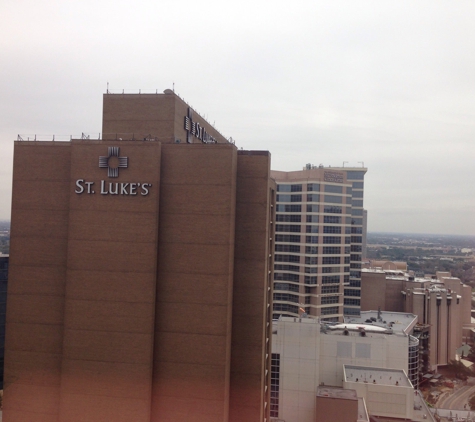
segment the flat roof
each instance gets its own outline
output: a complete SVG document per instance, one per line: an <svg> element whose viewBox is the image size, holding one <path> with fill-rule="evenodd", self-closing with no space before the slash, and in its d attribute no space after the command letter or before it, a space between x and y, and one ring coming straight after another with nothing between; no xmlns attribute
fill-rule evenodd
<svg viewBox="0 0 475 422"><path fill-rule="evenodd" d="M384 368L349 365L344 365L344 377L346 382L359 382L393 386L413 387L403 370L397 369L388 369Z"/></svg>
<svg viewBox="0 0 475 422"><path fill-rule="evenodd" d="M351 389L345 389L341 387L319 386L317 389L317 397L324 397L337 398L344 399L357 400L357 394L355 390Z"/></svg>
<svg viewBox="0 0 475 422"><path fill-rule="evenodd" d="M402 334L407 335L416 324L418 317L411 313L380 311L370 310L372 311L362 311L359 316L345 318L345 322L351 324L365 324L371 325L374 327L378 327L391 328L395 334ZM378 320L378 314L381 316L380 320ZM370 319L372 323L369 322Z"/></svg>

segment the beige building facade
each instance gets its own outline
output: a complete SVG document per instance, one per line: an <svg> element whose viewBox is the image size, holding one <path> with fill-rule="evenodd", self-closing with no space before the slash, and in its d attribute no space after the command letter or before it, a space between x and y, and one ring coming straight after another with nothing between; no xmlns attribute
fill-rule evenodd
<svg viewBox="0 0 475 422"><path fill-rule="evenodd" d="M240 151L169 89L162 94L104 95L103 139L73 140L69 142L15 142L10 261L5 357L4 421L67 422L132 422L200 421L219 422L265 421L269 419L270 349L274 242L273 233L275 186L270 177L270 154L265 151Z"/></svg>
<svg viewBox="0 0 475 422"><path fill-rule="evenodd" d="M408 373L411 343L412 339L410 334L418 318L411 314L383 314L383 317L389 324L348 323L332 324L320 323L317 319L282 317L273 323L271 386L271 416L277 420L307 422L319 421L320 408L316 407L316 403L328 404L327 400L317 400L319 388L326 386L352 388L344 385L344 365L356 365L364 367L397 369L401 372ZM349 406L348 412L353 412L356 404L346 400L342 405ZM400 321L390 328L389 321ZM365 412L359 412L364 416Z"/></svg>
<svg viewBox="0 0 475 422"><path fill-rule="evenodd" d="M281 316L299 316L303 313L329 321L342 321L344 315L358 315L360 311L360 283L363 242L363 196L365 168L342 168L318 167L307 165L303 170L290 172L272 171L271 173L277 184L276 209L276 240L274 286L274 318Z"/></svg>
<svg viewBox="0 0 475 422"><path fill-rule="evenodd" d="M379 309L397 312L411 312L418 316L421 336L427 337L421 345L427 344L423 352L427 360L426 364L431 369L435 369L439 365L447 365L451 359L455 359L456 350L463 343L464 327L467 327L467 336L471 320L471 288L465 285L457 278L451 277L449 273L438 272L434 277L416 278L411 274L402 269L390 269L372 268L362 270L362 311Z"/></svg>

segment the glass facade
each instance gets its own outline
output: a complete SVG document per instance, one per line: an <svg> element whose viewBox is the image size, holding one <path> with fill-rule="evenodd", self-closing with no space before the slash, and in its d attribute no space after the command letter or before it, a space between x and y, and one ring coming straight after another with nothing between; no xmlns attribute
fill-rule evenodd
<svg viewBox="0 0 475 422"><path fill-rule="evenodd" d="M310 317L330 317L342 321L344 315L360 315L360 297L363 226L362 227L364 175L367 169L322 168L309 171L308 175L299 172L299 180L291 180L292 172L286 174L285 178L276 177L277 187L276 220L276 233L274 289L274 319L284 316L296 317L306 310ZM285 266L281 262L294 264Z"/></svg>

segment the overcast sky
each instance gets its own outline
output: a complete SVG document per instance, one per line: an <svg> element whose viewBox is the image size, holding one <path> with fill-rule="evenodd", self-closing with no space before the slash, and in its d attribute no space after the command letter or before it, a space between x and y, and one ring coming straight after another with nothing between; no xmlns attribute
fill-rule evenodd
<svg viewBox="0 0 475 422"><path fill-rule="evenodd" d="M271 150L273 170L300 170L306 163L345 166L366 166L365 200L369 231L457 234L475 235L475 1L363 1L359 0L265 1L114 0L4 0L0 1L0 219L10 219L13 141L18 135L72 135L78 138L82 132L97 136L101 130L102 96L109 82L110 91L162 91L175 85L175 91L226 136L235 138L238 148Z"/></svg>

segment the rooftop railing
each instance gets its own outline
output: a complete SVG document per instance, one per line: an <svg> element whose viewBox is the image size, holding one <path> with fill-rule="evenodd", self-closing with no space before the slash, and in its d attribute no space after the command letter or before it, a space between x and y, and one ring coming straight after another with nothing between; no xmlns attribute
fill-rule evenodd
<svg viewBox="0 0 475 422"><path fill-rule="evenodd" d="M92 139L101 139L100 132L97 138L89 134L83 133L79 136L67 135L49 135L27 134L17 134L17 141L47 141L68 142L74 139L85 139L83 140Z"/></svg>

